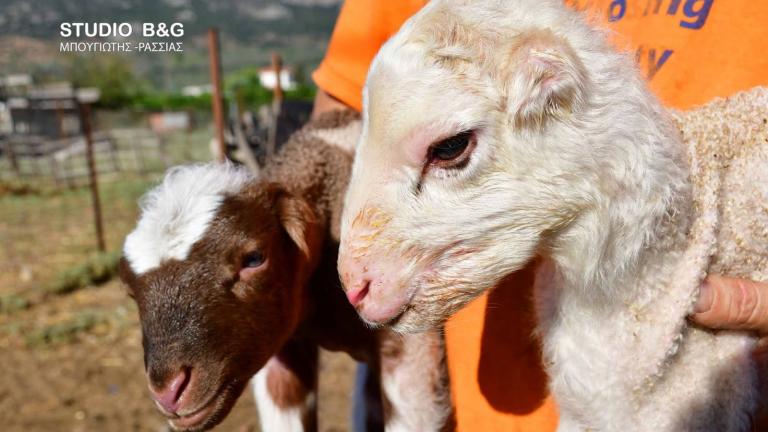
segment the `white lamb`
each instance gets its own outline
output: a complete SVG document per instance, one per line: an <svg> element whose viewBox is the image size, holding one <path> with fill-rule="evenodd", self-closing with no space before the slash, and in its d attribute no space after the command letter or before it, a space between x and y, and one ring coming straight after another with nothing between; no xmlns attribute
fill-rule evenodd
<svg viewBox="0 0 768 432"><path fill-rule="evenodd" d="M751 335L703 330L686 321L705 273L716 272L759 280L768 280L768 93L760 88L682 116L684 137L644 83L631 59L611 49L604 34L586 24L582 16L565 8L560 0L434 1L417 14L383 47L372 65L364 94L364 125L344 209L339 268L349 299L366 321L408 332L433 327L474 298L538 256L541 260L536 289L539 328L552 389L561 408L560 431L745 431L759 400L755 365L750 355L755 340Z"/></svg>

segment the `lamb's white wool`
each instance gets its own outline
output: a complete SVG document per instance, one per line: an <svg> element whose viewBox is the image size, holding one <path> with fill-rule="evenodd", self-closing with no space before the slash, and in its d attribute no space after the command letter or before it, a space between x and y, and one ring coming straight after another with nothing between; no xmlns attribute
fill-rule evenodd
<svg viewBox="0 0 768 432"><path fill-rule="evenodd" d="M613 429L667 431L739 431L748 429L750 413L758 400L755 370L750 357L754 339L744 334L724 332L716 333L689 326L685 318L691 310L705 272L714 272L760 280L768 280L768 112L768 89L757 88L676 116L688 150L694 205L690 210L676 205L677 216L663 223L654 240L640 256L640 266L624 279L627 289L622 302L596 314L571 294L556 261L548 260L539 273L537 290L540 325L552 388L572 429L561 426L561 430L582 430L589 427Z"/></svg>
<svg viewBox="0 0 768 432"><path fill-rule="evenodd" d="M385 431L392 432L439 431L451 415L450 404L450 392L447 381L443 375L442 365L433 364L434 368L423 368L424 359L443 359L444 345L442 337L435 332L425 332L402 337L400 348L392 358L386 355L387 350L383 349L384 354L381 359L382 376L381 383L384 394L389 402L389 409L385 416ZM394 334L388 337L394 338L402 336ZM431 405L424 402L432 401Z"/></svg>
<svg viewBox="0 0 768 432"><path fill-rule="evenodd" d="M169 170L161 184L154 188L142 199L140 219L135 230L127 236L124 247L124 255L135 273L141 274L159 266L164 260L171 259L184 260L192 246L203 236L218 207L226 195L235 194L254 179L245 168L237 167L229 163L210 163L206 164L175 167Z"/></svg>
<svg viewBox="0 0 768 432"><path fill-rule="evenodd" d="M271 359L254 377L251 381L254 395L259 415L261 431L301 432L305 431L304 423L305 411L309 410L309 405L314 405L314 395L309 396L306 407L302 407L282 408L277 406L269 392L267 385L267 379L270 369L274 362L279 360Z"/></svg>
<svg viewBox="0 0 768 432"><path fill-rule="evenodd" d="M414 383L414 377L409 377L407 382L397 375L391 376L384 376L382 380L382 387L389 401L394 405L405 408L409 408L407 403L408 397L413 395L410 385ZM413 412L399 413L394 413L391 417L387 419L386 428L387 432L407 432L421 430L437 430L432 428L415 427L411 425L420 425L420 418L426 414L432 414L420 411L418 406L413 406ZM432 395L418 395L425 397L429 397Z"/></svg>
<svg viewBox="0 0 768 432"><path fill-rule="evenodd" d="M768 90L757 89L684 116L683 140L670 117L647 88L631 59L614 51L603 34L557 0L434 0L413 18L381 49L370 70L364 94L363 130L345 203L339 271L363 318L376 323L390 322L402 332L432 326L539 255L543 263L536 286L539 328L552 389L563 416L560 431L745 431L758 399L754 364L749 352L755 341L750 335L702 330L686 321L707 270L762 280L768 278ZM446 141L463 150L459 153L440 150ZM687 119L702 119L701 112L711 113L691 129Z"/></svg>

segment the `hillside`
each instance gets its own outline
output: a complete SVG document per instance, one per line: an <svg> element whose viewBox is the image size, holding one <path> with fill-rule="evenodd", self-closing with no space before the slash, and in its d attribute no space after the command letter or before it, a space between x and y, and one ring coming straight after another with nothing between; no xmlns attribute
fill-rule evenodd
<svg viewBox="0 0 768 432"><path fill-rule="evenodd" d="M332 24L341 0L219 0L215 1L199 0L93 0L85 2L80 0L3 0L0 10L0 35L16 35L47 39L57 38L60 22L127 22L131 23L150 22L183 22L189 35L198 34L210 26L218 26L230 36L243 41L257 38L266 31L274 31L289 34L304 34L325 35Z"/></svg>
<svg viewBox="0 0 768 432"><path fill-rule="evenodd" d="M66 76L67 68L73 61L73 55L59 53L59 42L65 40L58 35L61 22L87 22L130 23L137 30L143 22L184 23L185 36L180 39L184 45L184 54L154 53L120 53L120 57L132 66L136 75L156 87L166 90L175 90L185 85L207 81L207 53L205 47L205 31L212 26L218 27L222 35L222 53L225 72L266 64L271 51L280 51L287 63L309 71L322 57L342 0L91 0L86 2L79 0L2 0L0 7L0 74L28 72L43 80L56 80ZM78 54L74 61L107 54ZM134 31L133 40L137 40L138 31Z"/></svg>

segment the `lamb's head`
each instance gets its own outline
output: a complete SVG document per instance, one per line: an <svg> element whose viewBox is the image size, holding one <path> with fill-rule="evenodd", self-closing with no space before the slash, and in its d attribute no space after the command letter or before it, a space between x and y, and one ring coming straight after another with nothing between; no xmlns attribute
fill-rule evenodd
<svg viewBox="0 0 768 432"><path fill-rule="evenodd" d="M596 84L587 63L603 69L609 52L602 35L586 26L559 1L433 1L414 17L381 49L369 73L364 94L364 127L357 151L343 217L339 270L349 298L366 322L390 324L402 332L434 326L505 276L527 264L557 234L570 225L609 188L602 180L595 151L608 153L633 152L621 149L625 137L603 149L590 135L603 135L606 119L594 119L612 109L608 100L594 100ZM625 85L619 77L607 87ZM634 72L628 67L626 81L634 79ZM624 161L609 169L625 170Z"/></svg>
<svg viewBox="0 0 768 432"><path fill-rule="evenodd" d="M295 329L302 313L303 288L316 260L312 255L317 249L313 212L305 202L275 185L256 181L243 170L227 165L202 165L171 170L162 184L149 193L144 200L139 225L126 239L120 275L138 305L142 330L145 366L150 389L158 407L176 430L202 430L212 427L224 418L250 379L283 344Z"/></svg>

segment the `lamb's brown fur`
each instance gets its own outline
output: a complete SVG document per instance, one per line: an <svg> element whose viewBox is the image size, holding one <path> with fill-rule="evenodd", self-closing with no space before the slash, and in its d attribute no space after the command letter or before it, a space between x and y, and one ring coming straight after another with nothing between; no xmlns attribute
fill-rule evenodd
<svg viewBox="0 0 768 432"><path fill-rule="evenodd" d="M331 237L338 242L339 238L339 222L343 204L343 199L349 179L353 156L340 147L328 144L317 138L317 131L342 128L351 122L359 120L359 114L352 111L334 111L323 115L293 135L290 141L272 158L267 163L263 177L284 185L292 192L298 194L308 201L315 204L321 224L329 223ZM350 140L355 141L358 136L349 136Z"/></svg>

